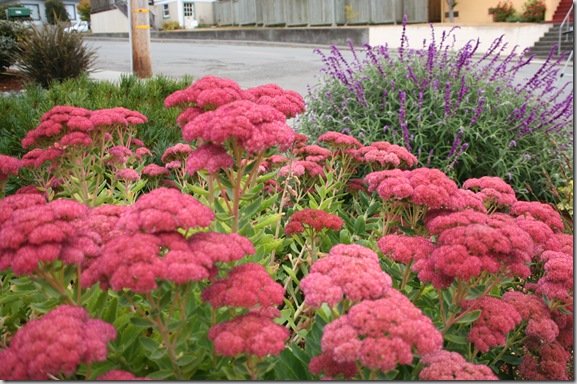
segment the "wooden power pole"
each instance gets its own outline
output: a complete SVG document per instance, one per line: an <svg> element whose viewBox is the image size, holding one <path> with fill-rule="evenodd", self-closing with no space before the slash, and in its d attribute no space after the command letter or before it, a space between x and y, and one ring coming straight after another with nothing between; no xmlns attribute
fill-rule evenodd
<svg viewBox="0 0 577 384"><path fill-rule="evenodd" d="M130 31L132 50L132 65L134 74L140 78L147 78L152 76L152 70L150 52L150 28L148 0L129 0L130 6Z"/></svg>

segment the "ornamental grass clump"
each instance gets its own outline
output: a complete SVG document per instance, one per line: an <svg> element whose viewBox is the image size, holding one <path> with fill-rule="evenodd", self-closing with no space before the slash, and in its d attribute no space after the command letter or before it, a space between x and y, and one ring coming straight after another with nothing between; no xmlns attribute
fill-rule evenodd
<svg viewBox="0 0 577 384"><path fill-rule="evenodd" d="M433 29L430 36L420 47L403 33L400 48L394 50L384 46L369 46L355 47L349 42L349 50L343 51L333 46L329 53L317 50L323 63L320 87L314 88L306 98L307 113L297 118L296 131L310 136L313 145L325 132L334 131L349 134L364 144L383 141L403 147L417 158L420 167L437 168L451 176L460 184L469 179L490 176L506 180L517 194L525 199L555 202L543 172L551 176L554 187L564 187L563 173L569 171L563 159L573 151L573 95L567 84L561 88L557 81L565 55L554 60L555 49L532 77L520 81L522 70L533 62L526 50L521 52L515 47L509 52L503 36L495 40L484 54L478 55L479 41L471 40L461 47L454 47L452 42L458 32L455 28L438 36Z"/></svg>

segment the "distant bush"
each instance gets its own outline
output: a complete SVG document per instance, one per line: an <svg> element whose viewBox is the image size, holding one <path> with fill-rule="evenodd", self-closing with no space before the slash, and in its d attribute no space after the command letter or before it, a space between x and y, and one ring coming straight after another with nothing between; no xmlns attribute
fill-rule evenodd
<svg viewBox="0 0 577 384"><path fill-rule="evenodd" d="M530 0L524 4L523 20L527 22L543 22L545 17L546 5L542 0Z"/></svg>
<svg viewBox="0 0 577 384"><path fill-rule="evenodd" d="M79 77L83 74L90 72L95 58L95 52L85 45L80 34L65 32L62 27L48 25L38 28L33 28L30 34L26 36L21 45L22 49L15 57L23 74L46 89L53 82L61 82L67 79Z"/></svg>
<svg viewBox="0 0 577 384"><path fill-rule="evenodd" d="M504 22L515 14L515 10L512 5L508 0L504 2L499 2L497 6L489 9L490 13L493 14L493 22Z"/></svg>
<svg viewBox="0 0 577 384"><path fill-rule="evenodd" d="M178 22L176 21L172 21L168 22L164 22L162 25L162 29L167 31L176 30L180 29L180 26Z"/></svg>
<svg viewBox="0 0 577 384"><path fill-rule="evenodd" d="M501 38L494 42L489 52L480 58L473 58L478 45L472 40L454 54L449 52L448 41L453 38L445 33L440 42L433 40L421 50L408 49L403 35L404 45L395 53L383 46L375 47L364 45L364 57L351 45L353 60L345 59L342 52L334 46L328 57L321 52L325 74L322 85L307 97L307 112L297 123L297 130L314 139L328 131L348 132L362 142L385 141L404 146L418 158L421 166L439 168L459 181L486 176L498 176L510 183L521 197L548 201L552 199L545 172L557 187L563 185L564 155L572 151L573 94L568 90L558 88L559 61L547 60L533 77L519 84L515 79L520 69L530 63L531 59L512 51L507 57L500 57L504 47Z"/></svg>
<svg viewBox="0 0 577 384"><path fill-rule="evenodd" d="M0 73L15 63L15 54L21 50L21 42L25 37L28 31L28 29L21 22L13 21L0 20Z"/></svg>
<svg viewBox="0 0 577 384"><path fill-rule="evenodd" d="M63 2L59 0L45 0L45 11L47 23L51 25L55 25L60 23L70 21L67 11Z"/></svg>

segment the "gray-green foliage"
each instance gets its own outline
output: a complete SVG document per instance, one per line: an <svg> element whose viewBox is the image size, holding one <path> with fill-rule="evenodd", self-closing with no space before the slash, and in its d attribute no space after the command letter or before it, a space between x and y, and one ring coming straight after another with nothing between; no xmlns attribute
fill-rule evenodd
<svg viewBox="0 0 577 384"><path fill-rule="evenodd" d="M0 20L0 72L4 71L15 63L15 56L21 49L21 42L25 37L29 30L21 22L13 21Z"/></svg>
<svg viewBox="0 0 577 384"><path fill-rule="evenodd" d="M499 55L504 45L500 38L493 43L493 49L483 57L473 57L477 47L472 41L455 53L446 45L449 35L444 35L440 45L434 41L418 50L408 49L406 45L394 53L383 47L372 47L365 45L363 51L347 52L354 57L349 61L335 46L329 55L322 54L325 74L322 85L307 96L307 112L297 123L297 129L314 140L324 133L331 130L351 134L365 144L375 141L385 141L404 146L419 158L419 165L438 168L460 182L484 176L499 176L514 187L519 197L551 201L546 174L555 182L562 183L563 155L572 151L573 96L569 89L558 89L556 81L560 67L559 61L547 60L534 77L521 84L516 83L515 76L519 69L529 63L530 59L514 51L505 57Z"/></svg>
<svg viewBox="0 0 577 384"><path fill-rule="evenodd" d="M67 33L61 26L45 26L33 29L21 43L21 50L16 56L17 62L20 69L26 77L46 88L53 82L61 82L67 79L78 77L91 71L96 56L96 52L84 44L81 34Z"/></svg>

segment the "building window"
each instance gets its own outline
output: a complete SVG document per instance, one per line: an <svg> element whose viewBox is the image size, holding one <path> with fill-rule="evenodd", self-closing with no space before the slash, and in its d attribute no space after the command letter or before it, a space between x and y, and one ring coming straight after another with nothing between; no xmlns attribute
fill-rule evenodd
<svg viewBox="0 0 577 384"><path fill-rule="evenodd" d="M76 16L76 9L75 5L71 5L67 4L65 6L66 12L67 10L68 16L70 21L75 21L77 17Z"/></svg>
<svg viewBox="0 0 577 384"><path fill-rule="evenodd" d="M192 3L185 3L187 2L183 3L183 8L184 16L186 17L190 17L194 18L195 16L195 11L194 4Z"/></svg>
<svg viewBox="0 0 577 384"><path fill-rule="evenodd" d="M33 20L37 21L41 20L39 13L39 6L35 4L23 4L23 6L29 9L30 9L30 16Z"/></svg>
<svg viewBox="0 0 577 384"><path fill-rule="evenodd" d="M170 13L169 4L163 4L163 9L162 7L163 14L163 18L168 18L170 17Z"/></svg>

